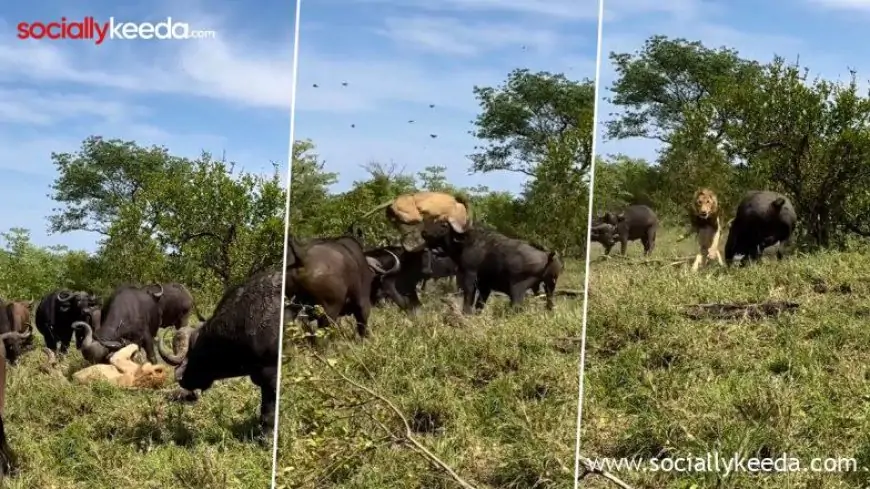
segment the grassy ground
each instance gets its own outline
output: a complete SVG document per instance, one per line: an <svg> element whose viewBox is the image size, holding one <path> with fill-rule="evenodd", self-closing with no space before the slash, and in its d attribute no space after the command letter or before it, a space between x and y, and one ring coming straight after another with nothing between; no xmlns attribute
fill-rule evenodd
<svg viewBox="0 0 870 489"><path fill-rule="evenodd" d="M320 362L309 349L290 339L298 329L287 327L281 397L281 428L279 436L278 486L282 488L330 488L353 489L387 488L432 489L460 487L442 470L434 467L408 443L402 441L402 421L381 402L341 378L341 374L391 401L407 417L417 440L477 488L520 488L558 489L572 487L577 399L579 344L570 338L579 336L583 298L558 298L553 313L545 312L543 299L529 299L523 313L509 314L505 296L493 296L483 314L461 321L440 298L444 290L423 297L424 309L413 321L391 306L373 310L371 324L372 338L362 342L351 339L352 329L347 319L340 332L331 331L316 353L335 368ZM558 288L583 290L583 262L569 262Z"/></svg>
<svg viewBox="0 0 870 489"><path fill-rule="evenodd" d="M654 457L690 455L699 456L714 450L729 458L735 452L751 457L776 457L785 452L807 464L812 457L856 457L860 466L870 467L870 327L870 255L867 251L791 257L782 262L768 258L759 266L728 270L712 265L695 275L686 268L644 265L617 259L597 261L601 246L594 244L590 283L586 389L581 450L586 457ZM868 472L830 473L747 474L618 472L618 476L636 488L677 488L700 487L737 488L826 488L867 487ZM681 315L681 305L715 302L759 302L772 299L800 302L797 312L760 320L691 320ZM689 255L694 251L693 239L676 244L677 231L661 232L654 258ZM585 488L613 487L599 478L591 477ZM642 249L637 242L630 244L629 254L638 259Z"/></svg>
<svg viewBox="0 0 870 489"><path fill-rule="evenodd" d="M219 381L194 405L180 405L164 400L165 392L178 386L168 381L164 392L123 390L104 383L88 386L71 383L62 376L87 365L78 352L72 351L59 372L48 369L41 336L35 332L34 341L38 348L25 354L18 366L7 369L6 429L9 441L21 461L20 475L4 480L6 488L84 489L113 488L269 488L271 473L271 443L263 444L253 439L259 407L259 391L246 379Z"/></svg>

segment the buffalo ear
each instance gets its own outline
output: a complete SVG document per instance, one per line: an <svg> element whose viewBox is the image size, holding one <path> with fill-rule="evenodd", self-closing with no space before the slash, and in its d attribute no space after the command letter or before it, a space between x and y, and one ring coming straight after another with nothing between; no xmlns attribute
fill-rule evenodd
<svg viewBox="0 0 870 489"><path fill-rule="evenodd" d="M454 232L461 234L463 234L467 231L467 227L466 223L460 222L460 220L451 216L447 218L447 222Z"/></svg>

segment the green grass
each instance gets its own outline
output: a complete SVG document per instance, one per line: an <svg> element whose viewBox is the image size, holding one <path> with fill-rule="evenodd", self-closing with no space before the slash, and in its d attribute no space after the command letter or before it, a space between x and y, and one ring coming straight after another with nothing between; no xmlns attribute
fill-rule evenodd
<svg viewBox="0 0 870 489"><path fill-rule="evenodd" d="M72 372L87 365L77 350L73 351L54 374L48 369L41 336L37 333L33 338L37 349L25 353L18 366L7 368L7 391L5 421L9 442L19 458L20 474L5 480L4 487L26 489L107 488L269 488L271 473L271 443L262 444L254 439L259 405L259 391L245 378L219 381L194 405L180 405L165 400L165 391L177 388L177 384L168 382L164 391L119 389L105 383L82 385L66 380Z"/></svg>
<svg viewBox="0 0 870 489"><path fill-rule="evenodd" d="M781 262L768 257L758 266L728 270L713 264L695 274L685 268L643 265L624 260L596 260L602 248L594 243L590 281L584 411L581 450L586 457L641 457L699 455L716 450L721 454L776 457L785 452L807 464L812 457L856 457L860 466L870 467L870 277L870 251L792 256ZM635 488L831 488L864 487L870 478L864 470L854 473L733 474L620 472L616 474ZM714 302L757 302L787 299L801 303L797 312L763 320L691 320L681 315L681 305ZM694 253L694 240L675 243L676 231L660 232L658 247L652 258L685 256ZM585 488L613 487L606 481L591 475ZM637 259L642 251L638 242L633 242L628 253ZM818 283L827 284L827 293L818 288ZM852 292L839 289L846 284Z"/></svg>
<svg viewBox="0 0 870 489"><path fill-rule="evenodd" d="M579 344L570 340L579 336L582 313L582 298L557 298L555 312L545 312L543 299L529 299L522 313L510 314L505 296L493 295L483 314L469 318L463 324L440 299L445 294L432 292L423 297L424 308L414 320L405 316L392 305L374 310L370 324L372 336L364 341L355 341L349 319L342 322L341 332L331 331L318 348L319 355L333 362L336 370L389 399L410 419L420 442L477 488L515 488L562 489L572 487L576 422ZM460 487L441 470L434 467L406 443L388 438L387 432L404 433L400 419L371 396L355 388L312 355L311 350L291 338L298 329L288 327L285 342L281 400L281 427L279 435L278 487L286 488L328 488L357 489L384 488L435 489ZM569 262L558 288L583 289L583 262Z"/></svg>

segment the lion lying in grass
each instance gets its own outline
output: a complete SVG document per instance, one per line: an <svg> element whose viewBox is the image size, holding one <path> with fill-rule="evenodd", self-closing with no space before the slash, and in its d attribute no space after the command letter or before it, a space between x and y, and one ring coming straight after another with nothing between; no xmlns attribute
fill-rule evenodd
<svg viewBox="0 0 870 489"><path fill-rule="evenodd" d="M163 386L169 373L169 367L165 365L155 365L148 362L140 365L131 359L138 350L138 345L130 344L116 352L109 357L110 364L94 364L75 372L72 376L77 383L88 383L99 380L104 380L116 386L126 388L145 388L156 389Z"/></svg>
<svg viewBox="0 0 870 489"><path fill-rule="evenodd" d="M712 190L705 188L701 188L695 193L690 216L691 228L677 240L682 241L692 234L697 234L697 241L699 248L691 270L696 272L702 264L706 264L707 260L715 259L724 267L724 262L719 249L719 243L722 228L720 222L718 198Z"/></svg>

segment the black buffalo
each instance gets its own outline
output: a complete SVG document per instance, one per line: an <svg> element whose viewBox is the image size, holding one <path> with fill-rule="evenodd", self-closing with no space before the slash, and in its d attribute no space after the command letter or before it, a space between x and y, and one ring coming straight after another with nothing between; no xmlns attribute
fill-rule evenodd
<svg viewBox="0 0 870 489"><path fill-rule="evenodd" d="M131 285L124 285L117 288L104 304L101 313L101 323L94 333L92 341L84 341L81 348L82 355L92 363L105 362L109 354L121 348L126 344L135 343L144 351L148 361L154 364L158 363L155 339L160 326L160 311L157 303L163 290L147 290ZM86 321L80 321L73 326L84 335Z"/></svg>
<svg viewBox="0 0 870 489"><path fill-rule="evenodd" d="M188 325L189 319L191 312L195 313L200 322L206 320L199 312L192 296L188 290L180 283L163 283L161 284L153 284L145 287L146 291L159 291L160 293L158 304L161 316L161 327L165 327L174 326L177 330Z"/></svg>
<svg viewBox="0 0 870 489"><path fill-rule="evenodd" d="M343 236L335 238L315 238L302 245L292 237L288 237L287 277L285 295L293 301L295 311L299 306L306 307L318 305L324 309L325 316L318 317L318 325L322 328L346 315L353 315L357 324L357 332L360 337L368 336L368 319L372 305L371 288L376 273L386 274L392 271L381 269L377 260L367 258L358 239L354 236Z"/></svg>
<svg viewBox="0 0 870 489"><path fill-rule="evenodd" d="M600 221L593 224L590 230L590 242L596 242L601 244L604 248L605 255L609 255L618 238L617 226L607 222L602 222Z"/></svg>
<svg viewBox="0 0 870 489"><path fill-rule="evenodd" d="M777 258L783 259L783 247L789 244L797 219L795 211L789 199L783 195L772 191L750 191L744 197L739 204L734 218L731 224L725 247L725 261L730 267L736 255L742 255L744 264L751 260L759 259L764 249L778 243Z"/></svg>
<svg viewBox="0 0 870 489"><path fill-rule="evenodd" d="M228 289L224 294L211 317L196 328L186 327L179 329L174 338L172 353L163 347L162 341L158 343L159 353L168 364L176 367L176 379L181 387L190 392L207 390L217 380L235 377L247 376L261 389L261 402L260 423L264 432L270 432L274 424L279 356L280 315L282 306L282 273L280 269L259 273L249 278L244 284Z"/></svg>
<svg viewBox="0 0 870 489"><path fill-rule="evenodd" d="M83 291L57 290L46 295L41 301L36 310L35 321L37 330L41 333L45 340L46 347L53 353L58 352L58 343L60 343L60 354L66 354L73 337L72 324L78 321L87 321L87 311L98 303L98 299ZM76 346L81 348L82 335L76 334Z"/></svg>
<svg viewBox="0 0 870 489"><path fill-rule="evenodd" d="M437 250L431 250L428 249L424 250L425 255L423 256L424 264L428 264L428 273L424 277L420 286L421 290L425 290L428 280L448 279L455 278L458 272L458 268L455 262L448 256L438 252Z"/></svg>
<svg viewBox="0 0 870 489"><path fill-rule="evenodd" d="M368 250L364 252L371 268L376 272L373 282L371 292L372 301L376 302L383 296L390 299L405 312L414 312L422 305L417 291L417 285L430 278L448 276L451 269L455 271L455 266L448 256L438 256L430 250L408 251L400 246L386 246ZM445 259L451 265L445 265Z"/></svg>
<svg viewBox="0 0 870 489"><path fill-rule="evenodd" d="M649 255L654 249L659 222L656 214L651 208L645 205L630 205L622 212L618 214L607 212L601 222L616 226L616 235L620 243L620 254L625 255L628 241L641 240L644 250L644 255Z"/></svg>
<svg viewBox="0 0 870 489"><path fill-rule="evenodd" d="M32 333L32 329L28 328L27 332L5 332L0 335L0 485L5 475L15 472L17 469L17 458L14 452L9 445L6 434L6 427L4 421L4 410L5 406L7 362L5 344L7 340L13 339L21 341L29 337Z"/></svg>
<svg viewBox="0 0 870 489"><path fill-rule="evenodd" d="M447 222L426 219L421 234L429 248L442 250L458 265L458 277L463 293L463 313L470 314L474 307L482 308L493 290L508 294L512 306L517 307L522 303L528 290L537 288L543 282L548 309L553 309L553 298L557 281L562 268L562 262L554 251L548 251L522 240L508 237L491 229L478 227L472 228L463 233L456 233ZM480 294L475 302L475 292Z"/></svg>

